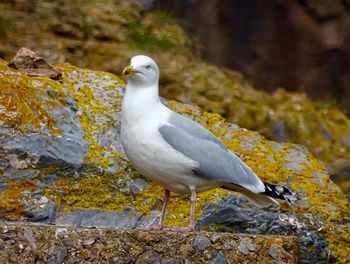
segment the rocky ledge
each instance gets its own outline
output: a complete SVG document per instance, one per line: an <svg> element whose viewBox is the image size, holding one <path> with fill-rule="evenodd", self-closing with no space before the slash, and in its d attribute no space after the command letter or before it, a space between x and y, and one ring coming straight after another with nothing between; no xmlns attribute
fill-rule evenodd
<svg viewBox="0 0 350 264"><path fill-rule="evenodd" d="M48 223L59 225L78 225L84 227L97 227L104 226L129 228L150 226L155 222L161 208L163 192L162 188L147 181L131 167L120 145L120 112L124 82L114 74L83 69L67 64L44 67L42 60L30 53L24 69L20 70L9 67L8 62L0 60L0 220ZM231 192L218 189L198 194L197 203L197 230L266 235L296 235L301 243L301 263L340 262L349 261L350 241L350 218L349 201L339 188L331 181L323 163L317 160L306 148L299 145L269 141L256 132L247 130L224 120L220 115L203 111L197 107L170 101L164 103L176 111L189 117L211 130L231 150L238 154L263 181L286 185L294 191L299 198L296 208L291 208L283 202L280 209L259 209L248 203L246 199ZM189 197L185 195L172 195L165 221L166 226L188 225ZM27 65L40 62L40 72L45 72L45 76L39 76L38 71L28 71ZM47 70L52 74L52 68L61 78L50 79ZM20 68L18 63L12 63L12 67Z"/></svg>
<svg viewBox="0 0 350 264"><path fill-rule="evenodd" d="M266 236L239 234L202 232L141 231L140 230L109 228L79 228L72 226L61 226L5 223L0 223L0 262L23 263L130 263L150 264L155 263L167 264L188 263L211 263L215 264L234 263L299 263L300 252L298 238L291 236Z"/></svg>

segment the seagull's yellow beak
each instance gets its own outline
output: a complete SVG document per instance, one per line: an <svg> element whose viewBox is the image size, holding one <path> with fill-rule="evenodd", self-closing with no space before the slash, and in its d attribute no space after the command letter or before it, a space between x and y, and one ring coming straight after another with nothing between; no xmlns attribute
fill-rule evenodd
<svg viewBox="0 0 350 264"><path fill-rule="evenodd" d="M129 75L133 75L139 72L136 70L131 66L127 66L123 71L122 73L127 76Z"/></svg>

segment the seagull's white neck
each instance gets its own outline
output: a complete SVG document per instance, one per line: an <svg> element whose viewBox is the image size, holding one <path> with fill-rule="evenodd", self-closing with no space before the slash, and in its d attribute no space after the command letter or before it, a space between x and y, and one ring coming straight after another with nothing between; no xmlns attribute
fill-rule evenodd
<svg viewBox="0 0 350 264"><path fill-rule="evenodd" d="M158 89L158 84L153 85L155 86L145 87L139 87L128 83L124 97L123 101L126 103L131 104L136 104L141 108L145 106L152 105L160 103L160 101Z"/></svg>
<svg viewBox="0 0 350 264"><path fill-rule="evenodd" d="M151 87L136 87L128 83L125 94L123 99L122 112L122 121L124 126L129 126L143 120L150 120L154 118L158 118L161 113L167 113L166 107L161 103L158 93L158 85Z"/></svg>

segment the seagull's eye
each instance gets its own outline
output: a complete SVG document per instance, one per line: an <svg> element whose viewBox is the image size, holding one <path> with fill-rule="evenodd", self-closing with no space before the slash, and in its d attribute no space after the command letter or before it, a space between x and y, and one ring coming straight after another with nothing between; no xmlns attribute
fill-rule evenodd
<svg viewBox="0 0 350 264"><path fill-rule="evenodd" d="M148 70L152 69L151 68L151 65L147 65L145 68Z"/></svg>

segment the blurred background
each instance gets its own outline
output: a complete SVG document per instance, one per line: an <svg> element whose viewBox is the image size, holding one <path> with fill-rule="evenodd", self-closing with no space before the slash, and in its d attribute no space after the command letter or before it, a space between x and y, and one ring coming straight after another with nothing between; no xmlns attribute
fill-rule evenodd
<svg viewBox="0 0 350 264"><path fill-rule="evenodd" d="M299 91L304 92L314 99L326 103L337 104L346 112L350 110L350 69L349 65L350 43L350 0L344 0L215 0L211 1L199 0L178 1L164 0L154 1L153 7L168 12L180 18L187 32L198 38L201 44L201 54L207 61L241 71L257 87L271 92L280 86L290 91Z"/></svg>
<svg viewBox="0 0 350 264"><path fill-rule="evenodd" d="M24 46L32 49L51 63L69 63L81 67L112 72L119 75L131 57L137 54L146 54L155 58L161 69L161 95L166 98L197 105L210 112L217 112L230 121L248 129L255 130L271 140L295 143L307 146L316 157L324 162L333 178L346 193L350 193L350 76L350 0L344 0L135 0L129 1L107 0L55 0L1 0L0 5L0 58L10 61L17 51Z"/></svg>

